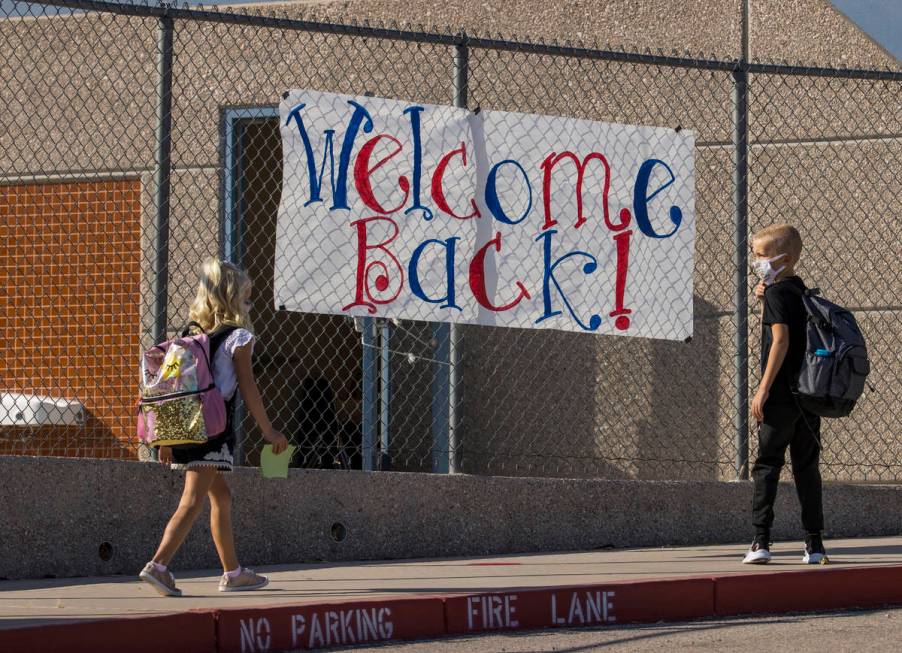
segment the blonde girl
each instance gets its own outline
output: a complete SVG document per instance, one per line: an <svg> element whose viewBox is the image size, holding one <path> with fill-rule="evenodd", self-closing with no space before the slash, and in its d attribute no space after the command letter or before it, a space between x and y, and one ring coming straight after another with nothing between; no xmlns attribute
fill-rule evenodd
<svg viewBox="0 0 902 653"><path fill-rule="evenodd" d="M213 257L204 261L196 298L190 308L190 320L200 325L210 336L210 353L214 382L226 400L228 418L226 431L204 443L159 448L159 461L185 473L185 484L179 505L167 525L156 553L138 576L165 596L181 596L168 566L202 510L205 496L209 498L211 507L211 532L224 571L218 589L224 592L261 589L269 579L239 565L235 549L231 517L231 492L223 474L232 471L236 439L233 421L235 400L239 390L245 405L258 424L266 441L272 444L275 453L281 453L287 446L287 438L271 426L253 375L251 363L254 338L249 317L252 283L247 273L232 264Z"/></svg>

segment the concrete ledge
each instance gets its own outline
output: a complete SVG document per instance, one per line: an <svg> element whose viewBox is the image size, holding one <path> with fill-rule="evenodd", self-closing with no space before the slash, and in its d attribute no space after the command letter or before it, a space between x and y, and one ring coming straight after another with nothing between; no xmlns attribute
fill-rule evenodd
<svg viewBox="0 0 902 653"><path fill-rule="evenodd" d="M166 633L167 650L218 653L259 653L278 650L307 650L406 639L424 639L456 634L681 620L746 613L775 613L902 604L902 565L864 568L816 568L802 572L755 573L626 582L449 596L423 596L407 599L389 599L199 611L173 615L102 620L83 623L0 630L0 644L4 653L96 653L159 650L160 633Z"/></svg>
<svg viewBox="0 0 902 653"><path fill-rule="evenodd" d="M751 483L544 479L422 474L293 470L287 480L264 480L257 469L241 468L231 476L237 546L243 565L262 565L310 562L494 555L506 553L587 550L611 547L639 547L736 542L750 540ZM0 456L0 532L4 535L0 555L0 577L7 579L135 574L152 554L181 493L182 475L151 463ZM902 486L826 484L824 501L828 536L835 538L902 534ZM209 532L208 518L201 517L173 564L179 569L215 568L219 565ZM801 537L795 488L783 485L778 496L775 540ZM332 524L342 524L347 534L343 542L333 539Z"/></svg>

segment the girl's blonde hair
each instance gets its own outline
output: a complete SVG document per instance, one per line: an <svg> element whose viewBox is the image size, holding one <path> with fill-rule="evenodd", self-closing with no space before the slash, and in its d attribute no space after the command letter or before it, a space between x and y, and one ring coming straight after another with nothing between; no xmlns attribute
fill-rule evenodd
<svg viewBox="0 0 902 653"><path fill-rule="evenodd" d="M243 301L249 296L252 281L246 272L233 264L211 256L203 262L197 294L189 310L189 320L199 323L208 333L223 325L233 325L252 330L247 308Z"/></svg>

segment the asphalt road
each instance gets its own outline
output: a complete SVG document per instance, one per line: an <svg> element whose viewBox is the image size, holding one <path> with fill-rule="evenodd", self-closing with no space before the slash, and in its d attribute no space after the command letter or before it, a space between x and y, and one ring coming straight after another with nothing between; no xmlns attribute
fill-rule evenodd
<svg viewBox="0 0 902 653"><path fill-rule="evenodd" d="M902 608L876 610L768 616L731 619L715 619L675 624L661 624L562 630L526 631L497 635L461 637L400 644L337 650L380 653L395 651L399 653L536 653L543 652L578 653L597 651L616 653L655 651L696 651L754 653L787 651L793 653L891 653L902 650Z"/></svg>

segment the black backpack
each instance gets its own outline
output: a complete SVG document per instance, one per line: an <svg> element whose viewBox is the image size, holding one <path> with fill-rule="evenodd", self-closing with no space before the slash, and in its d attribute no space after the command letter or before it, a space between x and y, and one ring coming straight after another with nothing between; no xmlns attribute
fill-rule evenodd
<svg viewBox="0 0 902 653"><path fill-rule="evenodd" d="M830 302L819 296L819 288L800 290L807 315L805 356L793 389L800 406L810 412L823 417L843 417L849 415L864 390L870 367L865 341L853 314L848 310Z"/></svg>

